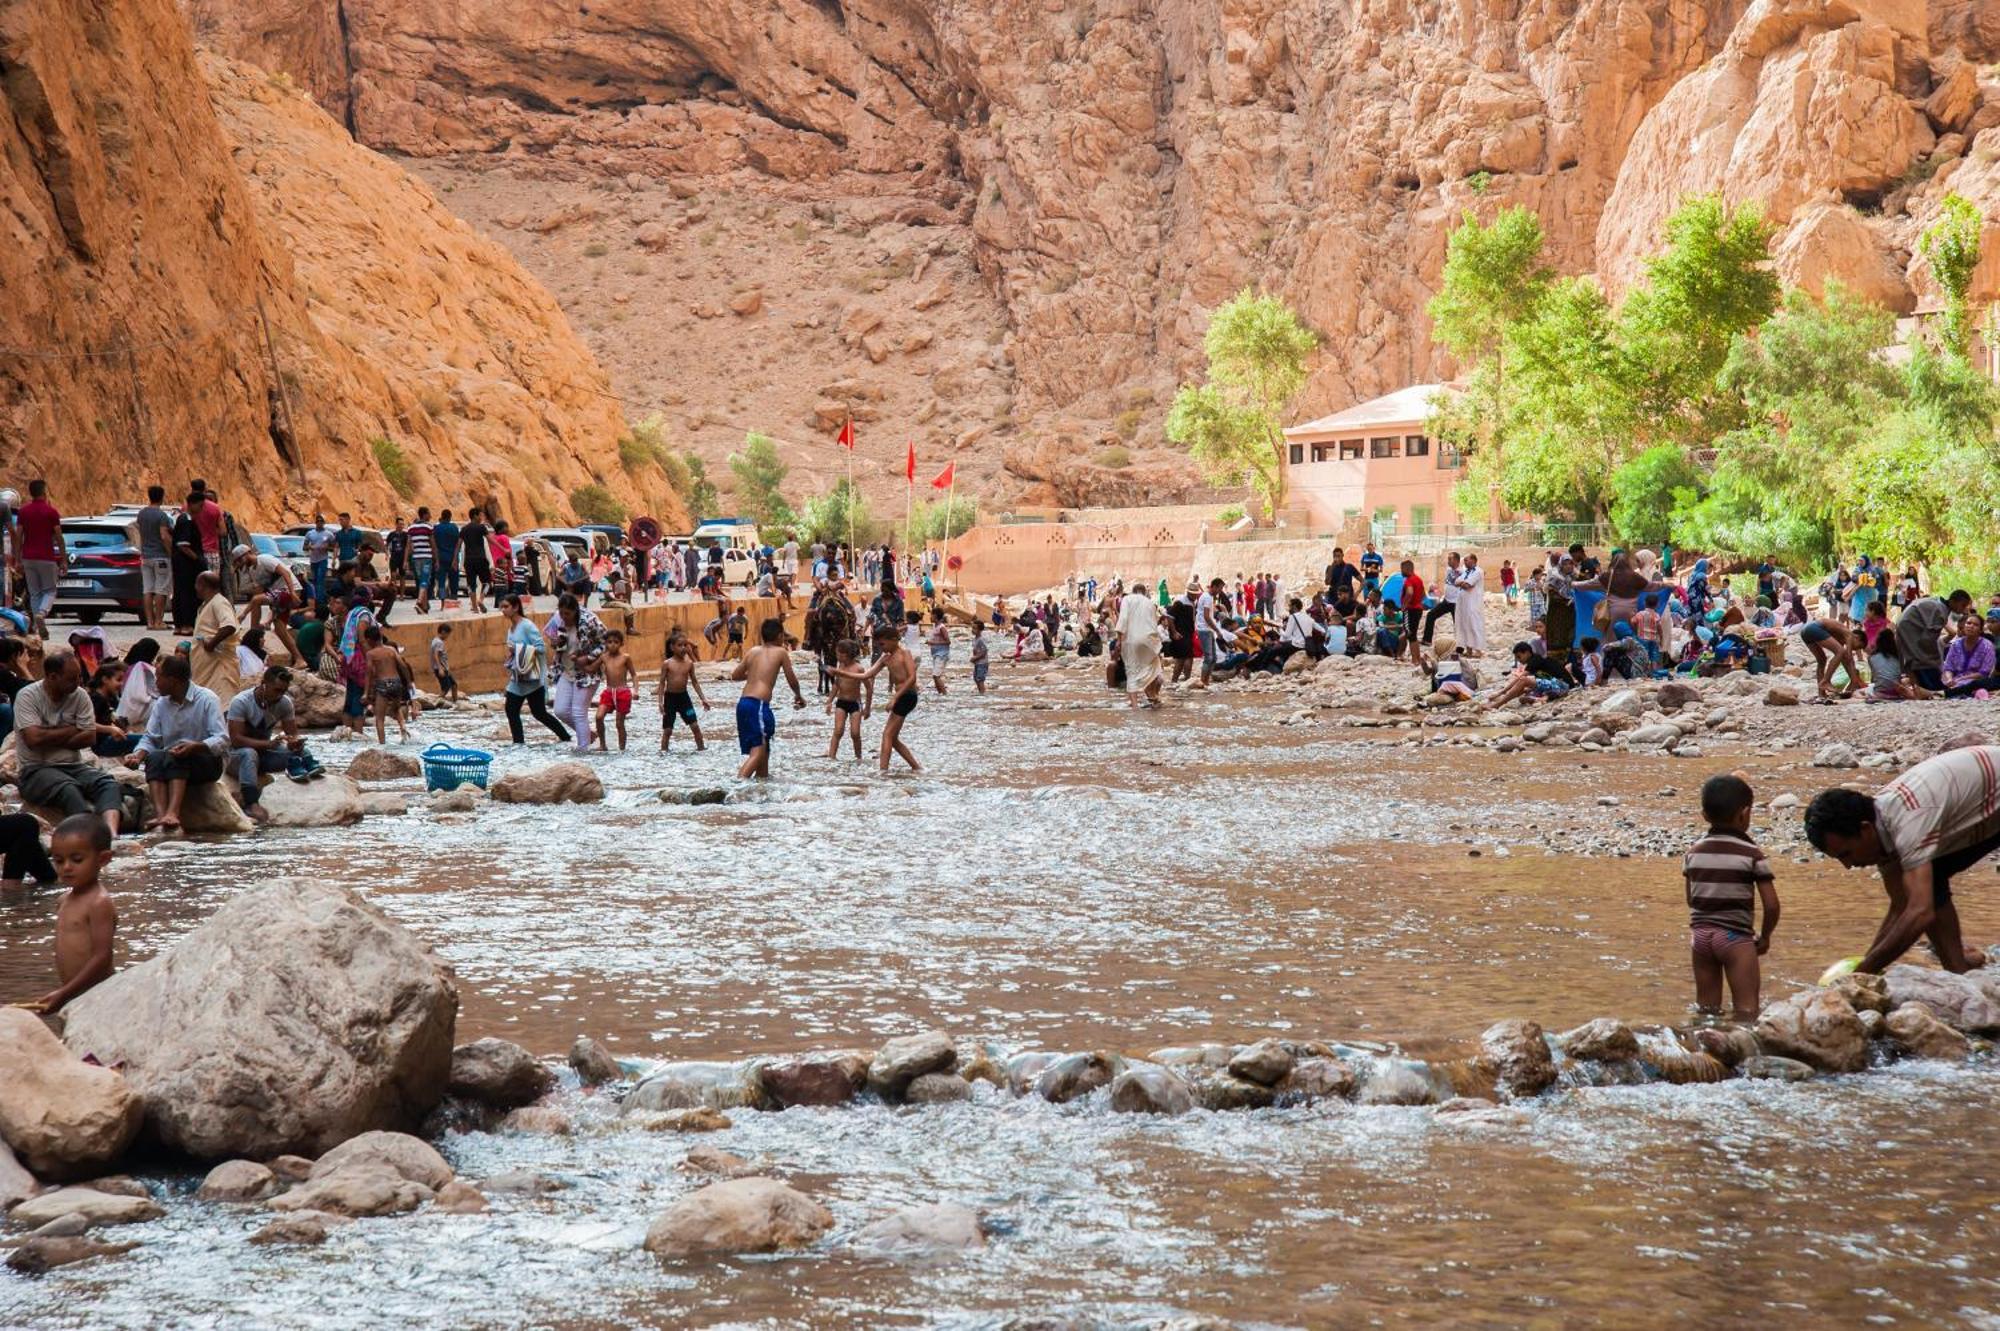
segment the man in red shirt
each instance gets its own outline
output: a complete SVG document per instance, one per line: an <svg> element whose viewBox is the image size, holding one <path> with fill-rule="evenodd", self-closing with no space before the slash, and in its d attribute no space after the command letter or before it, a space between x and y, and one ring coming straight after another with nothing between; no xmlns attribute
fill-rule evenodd
<svg viewBox="0 0 2000 1331"><path fill-rule="evenodd" d="M1403 611L1404 639L1409 648L1412 661L1421 666L1423 662L1417 629L1424 613L1426 594L1425 586L1411 559L1403 559L1400 565L1402 580L1398 607Z"/></svg>
<svg viewBox="0 0 2000 1331"><path fill-rule="evenodd" d="M16 512L20 557L28 595L28 603L34 634L47 638L45 617L55 598L58 578L68 559L59 512L46 498L46 481L38 478L29 483L30 500Z"/></svg>

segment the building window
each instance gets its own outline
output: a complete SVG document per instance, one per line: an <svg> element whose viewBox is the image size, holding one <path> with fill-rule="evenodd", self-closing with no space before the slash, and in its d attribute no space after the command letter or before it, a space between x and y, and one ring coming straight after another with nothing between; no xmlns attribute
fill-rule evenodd
<svg viewBox="0 0 2000 1331"><path fill-rule="evenodd" d="M1463 466L1463 457L1459 449L1449 441L1439 440L1436 456L1438 469L1457 469Z"/></svg>
<svg viewBox="0 0 2000 1331"><path fill-rule="evenodd" d="M1363 440L1339 440L1338 451L1339 460L1348 461L1360 460L1363 455Z"/></svg>
<svg viewBox="0 0 2000 1331"><path fill-rule="evenodd" d="M1405 456L1415 457L1428 455L1430 451L1430 441L1424 435L1411 435L1405 437Z"/></svg>
<svg viewBox="0 0 2000 1331"><path fill-rule="evenodd" d="M1413 534L1428 534L1433 525L1433 505L1413 505L1411 512L1411 530Z"/></svg>
<svg viewBox="0 0 2000 1331"><path fill-rule="evenodd" d="M1376 437L1369 440L1371 458L1392 458L1400 456L1400 439L1393 437Z"/></svg>
<svg viewBox="0 0 2000 1331"><path fill-rule="evenodd" d="M1304 460L1304 446L1299 444L1292 444L1289 448L1289 460L1292 465L1302 464Z"/></svg>
<svg viewBox="0 0 2000 1331"><path fill-rule="evenodd" d="M1316 463L1328 461L1328 446L1324 443L1314 443L1312 453L1312 460Z"/></svg>
<svg viewBox="0 0 2000 1331"><path fill-rule="evenodd" d="M1376 507L1373 513L1372 522L1374 530L1379 534L1392 534L1396 531L1398 512L1394 505Z"/></svg>

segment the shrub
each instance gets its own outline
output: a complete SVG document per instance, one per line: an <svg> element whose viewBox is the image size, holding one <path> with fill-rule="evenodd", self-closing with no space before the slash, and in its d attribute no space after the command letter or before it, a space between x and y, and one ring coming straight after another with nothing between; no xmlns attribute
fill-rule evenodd
<svg viewBox="0 0 2000 1331"><path fill-rule="evenodd" d="M1233 526L1246 516L1244 507L1240 505L1232 505L1222 510L1218 515L1218 522L1226 527Z"/></svg>
<svg viewBox="0 0 2000 1331"><path fill-rule="evenodd" d="M579 487L571 492L572 506L579 522L623 524L627 517L627 510L624 504L603 485L591 483Z"/></svg>
<svg viewBox="0 0 2000 1331"><path fill-rule="evenodd" d="M650 464L667 473L671 484L675 474L669 467L670 455L665 440L664 417L656 413L629 426L627 433L618 439L617 447L620 463L627 472L636 474Z"/></svg>
<svg viewBox="0 0 2000 1331"><path fill-rule="evenodd" d="M377 436L370 441L370 447L379 470L398 495L407 500L413 497L418 487L414 466L396 441L384 436Z"/></svg>
<svg viewBox="0 0 2000 1331"><path fill-rule="evenodd" d="M1097 454L1095 460L1098 466L1110 469L1123 469L1131 465L1130 451L1123 446L1113 445L1102 449Z"/></svg>
<svg viewBox="0 0 2000 1331"><path fill-rule="evenodd" d="M1143 418L1143 411L1135 406L1119 414L1115 420L1115 429L1122 438L1130 440L1135 437Z"/></svg>
<svg viewBox="0 0 2000 1331"><path fill-rule="evenodd" d="M609 251L607 245L601 242L591 242L584 247L583 254L589 258L601 258L606 256Z"/></svg>

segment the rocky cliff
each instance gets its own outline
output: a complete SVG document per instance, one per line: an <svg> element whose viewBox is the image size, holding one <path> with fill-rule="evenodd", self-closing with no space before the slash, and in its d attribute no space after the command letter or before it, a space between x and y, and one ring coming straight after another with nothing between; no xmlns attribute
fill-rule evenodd
<svg viewBox="0 0 2000 1331"><path fill-rule="evenodd" d="M575 255L539 239L595 207L607 259L644 249L646 267L620 276L628 300L684 325L755 279L784 336L724 323L699 333L730 348L718 362L643 350L618 326L591 333L625 394L676 409L688 438L714 452L740 437L740 419L829 432L821 387L840 382L876 391L883 456L900 460L905 431L1060 499L1122 484L1105 446L1154 442L1171 387L1196 368L1203 312L1248 283L1282 292L1326 335L1326 351L1299 410L1306 413L1446 372L1421 315L1460 211L1522 202L1542 215L1562 265L1627 280L1681 194L1703 188L1762 201L1785 228L1780 264L1795 281L1841 276L1905 311L1925 295L1913 240L1948 187L1976 193L1995 215L1992 161L2000 152L2000 8L1987 0L1247 0L766 0L286 0L187 0L209 41L297 75L367 143L482 177L488 227L521 218L507 241L531 268L558 277ZM950 335L924 347L926 288L897 256L921 252L952 270ZM1147 486L1171 489L1184 473L1163 465ZM589 284L566 296L573 312L603 292Z"/></svg>
<svg viewBox="0 0 2000 1331"><path fill-rule="evenodd" d="M381 517L409 504L390 481L373 440L389 440L405 462L414 497L452 505L491 495L522 519L566 513L571 490L599 479L649 507L673 503L656 468L630 478L616 459L623 417L604 376L550 297L499 248L450 214L425 187L353 140L284 77L217 58L198 63L186 21L169 0L0 0L0 195L6 238L0 264L0 452L10 479L44 474L69 512L142 496L144 484L206 476L235 511L265 524L336 504Z"/></svg>

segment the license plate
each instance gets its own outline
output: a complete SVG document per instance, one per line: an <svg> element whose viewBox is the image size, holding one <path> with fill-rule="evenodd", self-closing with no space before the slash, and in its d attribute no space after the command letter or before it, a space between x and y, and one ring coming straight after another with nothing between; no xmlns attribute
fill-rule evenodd
<svg viewBox="0 0 2000 1331"><path fill-rule="evenodd" d="M58 584L59 590L95 591L98 584L86 579L61 579Z"/></svg>

